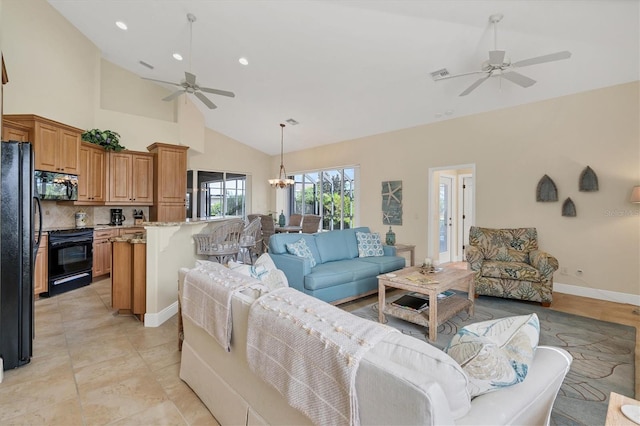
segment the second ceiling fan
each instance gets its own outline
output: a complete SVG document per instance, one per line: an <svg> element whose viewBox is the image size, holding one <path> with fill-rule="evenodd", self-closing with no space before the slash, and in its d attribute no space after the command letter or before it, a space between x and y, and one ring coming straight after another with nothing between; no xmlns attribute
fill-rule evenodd
<svg viewBox="0 0 640 426"><path fill-rule="evenodd" d="M235 98L235 95L233 92L210 88L202 87L197 84L195 74L185 71L185 79L179 83L172 82L142 77L144 79L171 85L182 88L162 99L165 101L170 101L184 93L190 93L194 95L210 109L214 109L218 107L209 99L202 92ZM189 68L191 71L192 43L192 28L193 24L196 20L196 17L192 14L188 12L187 17L190 27L189 61Z"/></svg>
<svg viewBox="0 0 640 426"><path fill-rule="evenodd" d="M536 81L513 70L519 68L549 62L571 58L571 52L567 51L563 51L526 59L511 63L510 59L505 60L506 51L497 49L497 25L503 18L503 14L494 14L489 17L489 21L494 27L494 50L489 51L489 59L483 62L480 70L451 75L445 68L432 73L432 77L437 81L475 74L484 74L470 86L462 92L459 96L466 96L478 87L490 77L497 76L504 78L524 88L532 86Z"/></svg>

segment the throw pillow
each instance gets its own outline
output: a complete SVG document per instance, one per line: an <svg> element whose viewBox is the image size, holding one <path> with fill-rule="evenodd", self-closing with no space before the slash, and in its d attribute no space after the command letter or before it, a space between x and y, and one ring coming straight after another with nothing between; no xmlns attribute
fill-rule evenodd
<svg viewBox="0 0 640 426"><path fill-rule="evenodd" d="M452 339L445 351L460 364L469 377L469 390L472 397L493 391L522 382L526 376L538 344L540 326L537 315L533 313L528 315L510 317L471 324L462 328Z"/></svg>
<svg viewBox="0 0 640 426"><path fill-rule="evenodd" d="M311 252L304 239L301 239L296 242L286 244L287 252L296 256L309 259L312 269L316 265L316 261Z"/></svg>
<svg viewBox="0 0 640 426"><path fill-rule="evenodd" d="M374 233L356 232L356 236L358 244L358 251L359 257L368 257L383 256L384 254L380 237L379 233Z"/></svg>

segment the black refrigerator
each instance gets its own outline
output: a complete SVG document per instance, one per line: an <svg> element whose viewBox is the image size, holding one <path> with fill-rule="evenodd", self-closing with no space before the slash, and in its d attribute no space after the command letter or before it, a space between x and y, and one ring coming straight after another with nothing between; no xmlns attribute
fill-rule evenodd
<svg viewBox="0 0 640 426"><path fill-rule="evenodd" d="M0 354L4 370L12 369L28 363L32 355L34 328L34 301L33 286L34 264L40 237L40 226L35 237L34 218L35 209L40 207L38 199L33 197L34 174L33 150L29 142L0 142L1 159L0 170L1 174L0 235Z"/></svg>

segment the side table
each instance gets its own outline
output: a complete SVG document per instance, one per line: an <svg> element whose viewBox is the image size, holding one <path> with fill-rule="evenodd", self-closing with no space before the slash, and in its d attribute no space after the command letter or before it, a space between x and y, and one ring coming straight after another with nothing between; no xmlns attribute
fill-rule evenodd
<svg viewBox="0 0 640 426"><path fill-rule="evenodd" d="M614 392L611 392L609 396L609 402L607 414L605 421L605 426L638 426L630 420L622 413L621 408L624 405L640 405L640 401L625 396Z"/></svg>
<svg viewBox="0 0 640 426"><path fill-rule="evenodd" d="M409 252L410 252L410 265L408 266L415 266L415 245L405 244L395 244L396 252L396 253Z"/></svg>

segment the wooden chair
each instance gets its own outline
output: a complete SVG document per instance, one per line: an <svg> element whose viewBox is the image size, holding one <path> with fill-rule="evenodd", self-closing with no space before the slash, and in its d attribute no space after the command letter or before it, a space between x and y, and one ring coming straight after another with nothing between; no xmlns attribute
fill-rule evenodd
<svg viewBox="0 0 640 426"><path fill-rule="evenodd" d="M196 234L192 236L196 242L197 254L208 256L210 260L225 264L230 260L237 259L240 248L240 237L245 227L243 219L232 219L216 227L209 233Z"/></svg>
<svg viewBox="0 0 640 426"><path fill-rule="evenodd" d="M274 221L272 217L267 215L259 215L261 220L262 240L262 252L265 253L268 251L269 240L270 236L275 233L275 226Z"/></svg>
<svg viewBox="0 0 640 426"><path fill-rule="evenodd" d="M261 254L262 247L261 221L260 217L255 217L244 229L240 237L240 252L239 257L241 256L243 263L254 264L253 256L256 255L256 259Z"/></svg>
<svg viewBox="0 0 640 426"><path fill-rule="evenodd" d="M300 214L291 214L289 218L289 226L300 226L302 221L302 215Z"/></svg>
<svg viewBox="0 0 640 426"><path fill-rule="evenodd" d="M319 215L304 215L302 223L302 233L314 233L319 231L319 225L321 218Z"/></svg>

